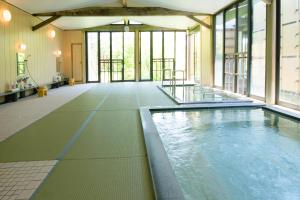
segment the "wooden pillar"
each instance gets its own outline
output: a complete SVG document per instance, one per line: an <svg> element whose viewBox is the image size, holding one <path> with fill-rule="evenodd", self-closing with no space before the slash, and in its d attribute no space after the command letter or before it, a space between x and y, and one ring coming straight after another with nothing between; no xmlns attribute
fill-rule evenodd
<svg viewBox="0 0 300 200"><path fill-rule="evenodd" d="M203 26L201 26L200 33L200 38L201 64L200 63L201 70L200 68L201 74L201 84L206 86L213 87L213 76L214 78L213 71L214 66L213 59L213 47L214 49L213 42L213 30ZM209 24L212 24L212 19L211 17L207 17L204 21Z"/></svg>
<svg viewBox="0 0 300 200"><path fill-rule="evenodd" d="M140 73L141 75L140 70L140 47L139 49L140 45L139 32L137 29L135 32L135 78L137 82L140 80Z"/></svg>

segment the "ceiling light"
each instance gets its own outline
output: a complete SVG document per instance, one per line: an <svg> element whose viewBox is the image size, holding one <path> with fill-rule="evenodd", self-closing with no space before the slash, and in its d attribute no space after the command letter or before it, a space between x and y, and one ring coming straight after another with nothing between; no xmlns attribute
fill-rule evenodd
<svg viewBox="0 0 300 200"><path fill-rule="evenodd" d="M7 22L11 21L12 17L11 12L8 10L3 10L2 13L2 17L5 22Z"/></svg>
<svg viewBox="0 0 300 200"><path fill-rule="evenodd" d="M128 25L124 26L124 32L129 32L130 30Z"/></svg>

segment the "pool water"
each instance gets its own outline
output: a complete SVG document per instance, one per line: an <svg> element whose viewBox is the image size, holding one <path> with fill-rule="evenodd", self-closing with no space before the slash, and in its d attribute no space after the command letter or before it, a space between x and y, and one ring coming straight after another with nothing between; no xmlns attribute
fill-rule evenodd
<svg viewBox="0 0 300 200"><path fill-rule="evenodd" d="M258 108L229 108L225 109L206 109L187 111L181 111L159 112L151 113L175 174L181 188L186 199L239 200L300 200L300 122L295 120L283 117L275 113Z"/></svg>
<svg viewBox="0 0 300 200"><path fill-rule="evenodd" d="M169 94L169 95L183 103L204 102L212 102L231 101L235 101L239 99L235 96L230 95L224 92L210 88L198 86L178 86L174 87L166 86L162 88Z"/></svg>

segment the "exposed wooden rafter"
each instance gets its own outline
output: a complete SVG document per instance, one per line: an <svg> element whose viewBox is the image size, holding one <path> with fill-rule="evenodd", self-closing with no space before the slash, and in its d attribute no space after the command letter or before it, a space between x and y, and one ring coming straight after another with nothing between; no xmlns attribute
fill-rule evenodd
<svg viewBox="0 0 300 200"><path fill-rule="evenodd" d="M187 17L195 21L201 25L209 29L213 28L212 27L212 26L201 20L191 15L188 15Z"/></svg>
<svg viewBox="0 0 300 200"><path fill-rule="evenodd" d="M158 26L154 26L143 24L131 24L133 25L128 24L130 31L134 32L137 31L186 31L186 29L178 29L162 27ZM124 25L120 24L116 24L112 25L105 25L83 29L83 30L88 31L115 31L120 32L124 31Z"/></svg>
<svg viewBox="0 0 300 200"><path fill-rule="evenodd" d="M122 2L123 7L126 8L128 5L128 0L121 0Z"/></svg>
<svg viewBox="0 0 300 200"><path fill-rule="evenodd" d="M210 14L184 11L170 9L166 8L158 7L87 7L87 8L59 11L55 12L39 13L34 14L34 16L181 16L199 16L208 15Z"/></svg>
<svg viewBox="0 0 300 200"><path fill-rule="evenodd" d="M56 15L52 17L36 25L32 27L32 30L35 31L47 25L61 17L60 15Z"/></svg>
<svg viewBox="0 0 300 200"><path fill-rule="evenodd" d="M272 4L272 0L261 0L268 5Z"/></svg>

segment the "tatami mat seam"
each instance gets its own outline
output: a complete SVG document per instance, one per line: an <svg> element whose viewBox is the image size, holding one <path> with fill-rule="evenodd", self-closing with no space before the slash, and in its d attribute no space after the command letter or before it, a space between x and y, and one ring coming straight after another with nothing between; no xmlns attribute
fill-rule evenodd
<svg viewBox="0 0 300 200"><path fill-rule="evenodd" d="M95 116L96 112L97 111L92 111L89 115L81 125L79 129L78 129L69 141L65 146L64 148L57 158L57 160L61 160L66 154L77 140L81 134L82 134L84 130L93 118ZM98 109L102 106L106 99L110 96L111 92L108 92L104 98L102 100L96 107Z"/></svg>
<svg viewBox="0 0 300 200"><path fill-rule="evenodd" d="M140 155L124 156L119 156L103 157L96 157L92 158L94 157L86 158L72 158L62 159L65 161L74 161L72 160L78 161L93 160L111 160L124 159L139 158L144 158L148 156L146 154L142 154Z"/></svg>

